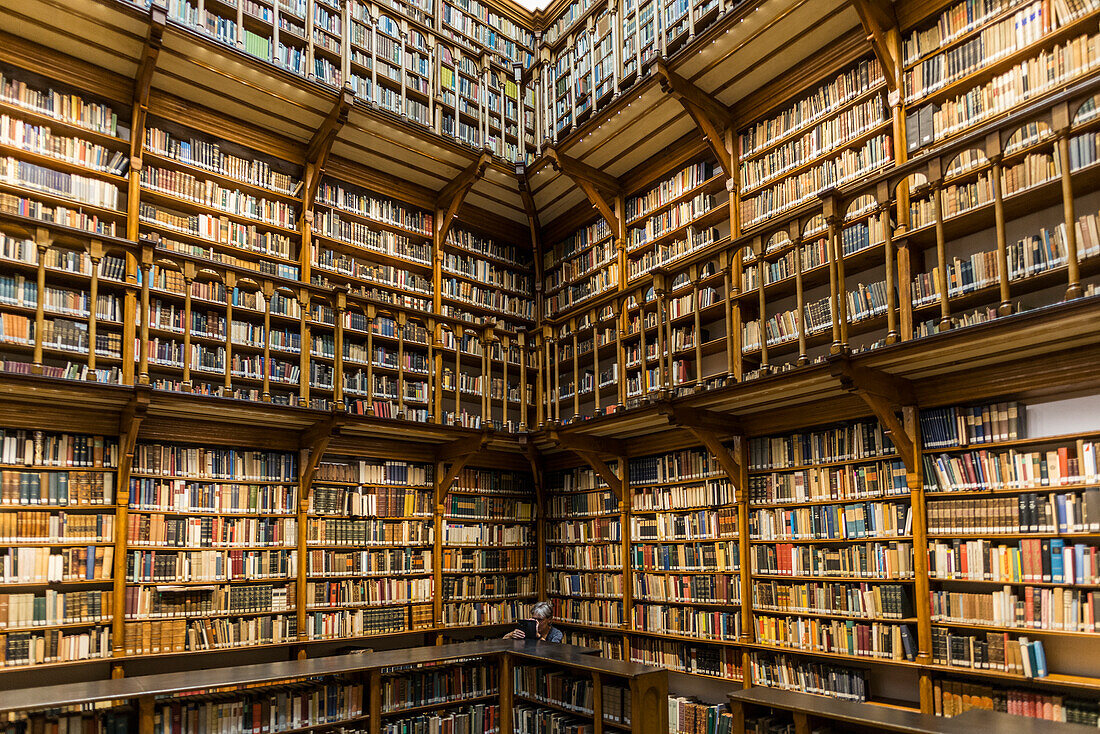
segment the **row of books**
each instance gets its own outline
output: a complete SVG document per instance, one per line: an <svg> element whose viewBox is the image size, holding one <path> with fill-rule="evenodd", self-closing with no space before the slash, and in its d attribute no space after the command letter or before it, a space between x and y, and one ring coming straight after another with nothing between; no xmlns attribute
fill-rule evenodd
<svg viewBox="0 0 1100 734"><path fill-rule="evenodd" d="M290 578L295 576L297 564L297 552L293 550L203 550L181 551L150 551L132 550L127 553L126 579L130 582L190 582L235 581Z"/></svg>
<svg viewBox="0 0 1100 734"><path fill-rule="evenodd" d="M938 535L965 535L1019 533L1038 533L1057 534L1095 532L1100 526L1100 489L1091 489L1078 493L1053 493L1045 495L1025 493L1012 497L928 501L927 506L928 533Z"/></svg>
<svg viewBox="0 0 1100 734"><path fill-rule="evenodd" d="M856 421L835 427L795 433L784 436L749 438L749 469L755 471L793 468L814 464L871 459L896 453L892 443L878 421Z"/></svg>
<svg viewBox="0 0 1100 734"><path fill-rule="evenodd" d="M756 614L754 618L756 633L756 642L768 645L845 655L899 661L914 661L916 656L916 637L907 625L878 622L867 623L850 620L824 619L796 617L773 617Z"/></svg>
<svg viewBox="0 0 1100 734"><path fill-rule="evenodd" d="M932 662L937 665L999 671L1031 678L1043 678L1048 674L1043 642L1025 637L1014 638L1007 633L991 632L970 634L953 632L933 625L932 634Z"/></svg>
<svg viewBox="0 0 1100 734"><path fill-rule="evenodd" d="M909 494L904 463L898 460L889 460L852 466L832 467L817 467L782 473L757 474L749 477L749 504L777 504L885 497Z"/></svg>
<svg viewBox="0 0 1100 734"><path fill-rule="evenodd" d="M132 478L130 489L130 508L141 510L193 513L244 514L295 514L297 510L297 487L286 485L266 485L235 483L197 482L180 479L170 480L147 478Z"/></svg>
<svg viewBox="0 0 1100 734"><path fill-rule="evenodd" d="M393 578L377 579L360 579L353 581L319 582L307 584L306 597L307 608L384 606L420 602L428 602L432 601L433 585L432 577L408 579Z"/></svg>
<svg viewBox="0 0 1100 734"><path fill-rule="evenodd" d="M896 541L892 542L856 543L841 547L819 547L789 543L759 544L750 548L753 574L774 576L845 577L876 579L908 579L914 576L913 548L911 542Z"/></svg>
<svg viewBox="0 0 1100 734"><path fill-rule="evenodd" d="M819 505L789 510L785 509L759 509L751 512L749 519L751 538L758 540L856 539L882 537L898 537L911 534L912 524L912 508L907 503L893 502L865 502L845 505Z"/></svg>
<svg viewBox="0 0 1100 734"><path fill-rule="evenodd" d="M737 537L738 528L737 508L724 508L716 510L700 510L684 513L659 513L652 517L631 517L631 539L639 541L658 541L679 539L688 540L699 540Z"/></svg>
<svg viewBox="0 0 1100 734"><path fill-rule="evenodd" d="M132 546L159 546L189 548L218 548L258 546L294 547L297 537L297 520L293 518L239 517L216 516L212 517L179 517L154 514L150 515L134 513L127 517L127 543Z"/></svg>
<svg viewBox="0 0 1100 734"><path fill-rule="evenodd" d="M295 585L291 583L286 585L258 584L199 587L186 586L174 587L165 585L127 587L125 597L125 614L127 619L198 617L247 614L258 612L274 612L293 611L295 603Z"/></svg>
<svg viewBox="0 0 1100 734"><path fill-rule="evenodd" d="M923 457L926 491L932 492L1017 490L1089 483L1095 482L1100 475L1098 471L1097 452L1100 446L1096 441L1079 439L1073 444L1044 451L996 451L985 449L954 454L927 455Z"/></svg>
<svg viewBox="0 0 1100 734"><path fill-rule="evenodd" d="M0 464L42 467L98 467L113 468L118 466L118 444L116 439L110 437L13 429L0 429Z"/></svg>
<svg viewBox="0 0 1100 734"><path fill-rule="evenodd" d="M1041 582L1046 583L1091 585L1100 583L1100 553L1096 547L1082 543L1070 544L1060 538L1022 539L1014 543L998 543L994 540L982 539L967 540L957 539L949 541L933 540L929 542L929 573L931 578L946 580L994 581L1013 583Z"/></svg>
<svg viewBox="0 0 1100 734"><path fill-rule="evenodd" d="M77 581L110 580L114 550L113 545L99 546L89 545L85 547L52 548L48 547L6 547L0 557L0 581L7 583L51 583Z"/></svg>
<svg viewBox="0 0 1100 734"><path fill-rule="evenodd" d="M55 471L27 472L3 469L0 473L0 506L45 506L76 507L114 504L114 472Z"/></svg>
<svg viewBox="0 0 1100 734"><path fill-rule="evenodd" d="M25 628L107 621L112 618L112 592L108 590L97 590L61 592L47 588L43 593L0 593L0 629L15 630Z"/></svg>
<svg viewBox="0 0 1100 734"><path fill-rule="evenodd" d="M428 517L432 514L432 498L430 492L406 487L331 487L318 484L311 488L308 509L308 513L322 515L341 515L355 517L397 518Z"/></svg>
<svg viewBox="0 0 1100 734"><path fill-rule="evenodd" d="M382 678L381 703L383 713L398 712L406 708L424 705L456 703L464 699L487 696L495 692L499 685L497 669L485 664L451 665L441 670L411 671L402 675L386 676Z"/></svg>
<svg viewBox="0 0 1100 734"><path fill-rule="evenodd" d="M736 571L739 567L739 546L736 540L667 544L661 543L635 544L631 546L630 555L631 564L636 570L651 571Z"/></svg>
<svg viewBox="0 0 1100 734"><path fill-rule="evenodd" d="M999 402L970 406L955 406L921 409L920 422L923 446L927 449L962 446L1017 440L1026 436L1026 406L1017 402Z"/></svg>
<svg viewBox="0 0 1100 734"><path fill-rule="evenodd" d="M257 481L296 482L298 478L296 455L292 452L254 451L241 451L234 449L178 446L165 444L140 444L135 447L132 473L198 479L202 478Z"/></svg>
<svg viewBox="0 0 1100 734"><path fill-rule="evenodd" d="M936 678L932 680L933 689L933 710L936 715L951 717L972 709L985 709L1038 719L1097 727L1100 722L1100 703L1071 695L982 684L977 682Z"/></svg>
<svg viewBox="0 0 1100 734"><path fill-rule="evenodd" d="M432 568L432 551L424 549L402 548L348 551L324 550L310 550L306 559L308 574L312 578L405 575L430 573Z"/></svg>
<svg viewBox="0 0 1100 734"><path fill-rule="evenodd" d="M62 511L52 515L38 511L0 512L0 541L13 544L32 543L45 543L114 542L114 515L91 513L67 513Z"/></svg>
<svg viewBox="0 0 1100 734"><path fill-rule="evenodd" d="M382 462L367 460L356 461L319 462L315 477L316 481L329 481L373 485L394 485L428 487L432 486L433 468L432 464L416 464L399 460L386 460Z"/></svg>
<svg viewBox="0 0 1100 734"><path fill-rule="evenodd" d="M943 591L931 591L931 611L933 622L1078 632L1096 632L1100 627L1099 592L1060 588L1046 588L1025 586L1019 594L1010 586L1005 586L1002 590L986 593Z"/></svg>
<svg viewBox="0 0 1100 734"><path fill-rule="evenodd" d="M913 616L913 608L907 588L902 584L835 583L782 584L772 581L753 581L753 608L770 611L820 614L832 616L888 619L905 619Z"/></svg>
<svg viewBox="0 0 1100 734"><path fill-rule="evenodd" d="M388 521L380 519L351 519L309 518L307 525L307 545L347 546L380 545L429 545L433 542L434 530L432 523L423 521Z"/></svg>

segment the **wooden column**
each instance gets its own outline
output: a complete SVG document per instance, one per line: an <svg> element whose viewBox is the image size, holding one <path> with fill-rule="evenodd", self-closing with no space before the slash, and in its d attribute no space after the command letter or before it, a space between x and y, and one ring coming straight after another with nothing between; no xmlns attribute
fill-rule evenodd
<svg viewBox="0 0 1100 734"><path fill-rule="evenodd" d="M904 430L913 442L915 459L912 466L907 467L906 479L910 492L913 537L914 609L917 618L918 642L917 663L927 664L931 662L932 647L931 612L929 592L927 519L924 491L923 465L920 459L923 442L920 430L919 413L915 406L902 406L902 418ZM920 676L920 704L923 713L933 713L931 677L923 671Z"/></svg>
<svg viewBox="0 0 1100 734"><path fill-rule="evenodd" d="M943 220L942 197L942 182L938 179L933 182L931 190L934 213L937 261L937 273L936 282L939 293L940 315L938 327L942 330L951 328L950 310L947 273L946 243Z"/></svg>
<svg viewBox="0 0 1100 734"><path fill-rule="evenodd" d="M334 403L342 408L344 403L344 317L347 305L346 301L347 295L346 291L335 291L334 326L334 364L333 387Z"/></svg>
<svg viewBox="0 0 1100 734"><path fill-rule="evenodd" d="M225 275L226 298L225 309L226 328L224 336L225 352L225 357L223 381L223 387L226 397L231 397L232 391L232 361L233 305L233 294L236 283L236 275L228 271Z"/></svg>
<svg viewBox="0 0 1100 734"><path fill-rule="evenodd" d="M366 387L369 415L373 415L374 411L373 407L374 397L373 368L374 361L373 346L374 322L377 314L374 306L368 303L367 308L367 364Z"/></svg>
<svg viewBox="0 0 1100 734"><path fill-rule="evenodd" d="M810 363L807 353L806 336L806 327L805 322L806 318L802 260L802 253L803 241L801 235L801 229L796 222L791 229L792 237L790 243L793 252L795 265L796 305L798 343L799 355L796 362L800 366ZM759 280L759 287L763 293L763 279L762 276Z"/></svg>
<svg viewBox="0 0 1100 734"><path fill-rule="evenodd" d="M694 322L694 333L696 376L694 380L695 385L701 387L703 379L702 363L703 357L703 344L701 322L700 290L697 284L700 270L698 264L691 267L691 278L693 283L692 292L692 298Z"/></svg>
<svg viewBox="0 0 1100 734"><path fill-rule="evenodd" d="M529 347L527 341L529 335L525 332L520 332L518 335L520 362L519 366L520 402L519 408L520 430L523 431L527 429L528 425L528 386L527 363L529 355Z"/></svg>
<svg viewBox="0 0 1100 734"><path fill-rule="evenodd" d="M444 385L443 380L443 362L442 324L436 323L432 330L431 338L434 349L434 363L432 367L434 374L430 381L431 393L430 397L434 422L438 424L442 423Z"/></svg>
<svg viewBox="0 0 1100 734"><path fill-rule="evenodd" d="M628 319L625 307L625 298L617 298L615 325L616 323L616 363L618 372L617 377L617 400L620 407L626 403L626 381L627 369L625 352L622 341L623 333L628 323Z"/></svg>
<svg viewBox="0 0 1100 734"><path fill-rule="evenodd" d="M140 334L140 348L138 384L148 385L150 381L148 372L149 342L150 296L149 290L153 267L151 247L146 245L142 247L141 264L143 271L140 310L141 329Z"/></svg>
<svg viewBox="0 0 1100 734"><path fill-rule="evenodd" d="M44 370L43 363L44 320L45 268L46 253L52 244L52 237L47 229L43 227L39 227L36 232L37 262L36 282L37 292L35 319L34 348L32 370L32 374L42 374Z"/></svg>
<svg viewBox="0 0 1100 734"><path fill-rule="evenodd" d="M461 325L455 326L455 349L454 382L454 414L452 418L452 425L460 425L461 405L461 365L462 345L464 334L464 329Z"/></svg>
<svg viewBox="0 0 1100 734"><path fill-rule="evenodd" d="M405 372L404 359L404 343L406 323L406 315L403 311L396 314L398 345L398 369L397 388L398 404L397 417L405 418L404 402Z"/></svg>
<svg viewBox="0 0 1100 734"><path fill-rule="evenodd" d="M298 298L300 310L300 336L301 348L299 358L299 398L300 404L308 407L310 403L310 390L311 374L310 369L312 350L310 323L312 319L311 306L311 296L309 292L303 289L299 291Z"/></svg>
<svg viewBox="0 0 1100 734"><path fill-rule="evenodd" d="M593 401L594 410L593 415L599 414L600 406L600 385L601 381L600 374L599 346L598 341L597 318L598 314L594 311L591 315L592 323L591 333L592 345L593 379Z"/></svg>
<svg viewBox="0 0 1100 734"><path fill-rule="evenodd" d="M579 344L577 330L577 323L576 319L570 319L570 325L571 337L572 341L573 383L574 387L573 392L573 417L580 416L580 365Z"/></svg>
<svg viewBox="0 0 1100 734"><path fill-rule="evenodd" d="M735 486L738 515L739 580L740 584L742 634L746 641L751 642L755 640L752 599L752 582L751 578L752 564L749 524L748 467L748 438L743 435L737 437L734 449L734 455L739 468L739 484ZM750 651L746 648L742 652L742 688L750 688L752 684Z"/></svg>
<svg viewBox="0 0 1100 734"><path fill-rule="evenodd" d="M96 351L98 312L97 306L98 294L99 268L103 253L102 241L97 240L91 240L89 253L91 264L91 275L89 295L88 334L89 348L87 362L89 372L87 380L96 381ZM39 301L42 301L42 291L39 291Z"/></svg>
<svg viewBox="0 0 1100 734"><path fill-rule="evenodd" d="M510 352L511 342L507 337L503 337L500 343L501 347L502 358L501 362L502 368L502 377L503 393L501 398L502 416L502 425L507 428L509 412L508 366L510 359Z"/></svg>
<svg viewBox="0 0 1100 734"><path fill-rule="evenodd" d="M262 400L269 403L271 399L270 386L270 354L271 338L270 334L271 324L271 303L274 293L274 288L268 280L264 285L263 290L265 297L264 338L262 393ZM302 349L307 348L303 344Z"/></svg>
<svg viewBox="0 0 1100 734"><path fill-rule="evenodd" d="M743 269L743 248L739 247L733 254L728 265L726 274L728 310L728 318L726 326L727 334L727 376L736 381L740 381L743 374L743 363L742 356L743 346L742 317L740 301L732 297L740 294Z"/></svg>
<svg viewBox="0 0 1100 734"><path fill-rule="evenodd" d="M994 199L995 230L996 234L999 294L1000 300L997 311L1002 316L1011 314L1012 310L1010 291L1010 275L1007 257L1007 234L1004 205L1002 153L998 150L990 156L991 166L990 176Z"/></svg>
<svg viewBox="0 0 1100 734"><path fill-rule="evenodd" d="M1078 244L1075 226L1076 222L1075 207L1069 152L1069 129L1067 116L1067 124L1057 131L1057 150L1060 173L1064 215L1068 280L1065 301L1081 297L1083 293L1080 281L1080 269L1078 257ZM1060 107L1065 108L1064 102Z"/></svg>
<svg viewBox="0 0 1100 734"><path fill-rule="evenodd" d="M194 263L184 263L183 272L185 289L184 308L183 345L183 373L181 390L185 392L191 392L191 381L190 377L191 363L192 300L192 287L195 276L195 268Z"/></svg>
<svg viewBox="0 0 1100 734"><path fill-rule="evenodd" d="M876 209L879 220L879 224L883 232L886 287L887 344L895 344L899 339L897 319L897 298L895 289L901 290L902 284L898 281L897 266L897 258L895 250L890 212L891 203L889 199L889 188L883 185Z"/></svg>

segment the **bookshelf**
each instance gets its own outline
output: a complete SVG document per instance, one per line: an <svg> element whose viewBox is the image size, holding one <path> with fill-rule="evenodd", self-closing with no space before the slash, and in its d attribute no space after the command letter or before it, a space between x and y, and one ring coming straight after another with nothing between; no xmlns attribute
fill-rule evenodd
<svg viewBox="0 0 1100 734"><path fill-rule="evenodd" d="M624 612L626 595L623 556L625 540L622 527L624 515L621 503L604 481L590 468L575 468L549 473L546 480L545 554L547 596L555 606L555 624L561 624L567 642L597 646L611 659L624 659L624 638L617 632L628 620Z"/></svg>
<svg viewBox="0 0 1100 734"><path fill-rule="evenodd" d="M112 626L117 616L111 584L115 547L115 472L119 458L118 437L12 429L0 431L2 495L0 499L0 530L6 546L3 556L4 594L0 595L0 646L4 667L14 669L75 664L105 659L112 655Z"/></svg>
<svg viewBox="0 0 1100 734"><path fill-rule="evenodd" d="M127 555L124 593L125 653L134 656L164 656L183 652L285 644L297 640L298 569L298 486L297 457L292 453L178 444L138 443L129 475L129 497L124 546Z"/></svg>
<svg viewBox="0 0 1100 734"><path fill-rule="evenodd" d="M441 625L443 629L500 628L526 616L529 607L540 593L537 587L537 544L534 523L539 519L530 473L467 467L463 469L442 497L438 524L440 539L438 549L441 559Z"/></svg>
<svg viewBox="0 0 1100 734"><path fill-rule="evenodd" d="M679 671L732 680L742 679L742 653L736 646L743 638L741 562L742 550L738 500L734 489L712 455L705 450L687 449L669 453L631 458L629 467L630 509L631 659Z"/></svg>
<svg viewBox="0 0 1100 734"><path fill-rule="evenodd" d="M307 515L306 567L298 581L305 584L304 610L299 611L306 640L347 640L373 637L434 627L434 532L431 504L434 486L432 465L393 460L348 460L320 462L311 487Z"/></svg>

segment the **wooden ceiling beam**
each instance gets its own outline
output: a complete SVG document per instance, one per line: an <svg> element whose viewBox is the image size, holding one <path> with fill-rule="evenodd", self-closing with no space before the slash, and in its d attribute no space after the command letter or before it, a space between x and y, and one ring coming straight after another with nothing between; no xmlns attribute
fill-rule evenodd
<svg viewBox="0 0 1100 734"><path fill-rule="evenodd" d="M314 131L306 148L304 180L303 212L310 211L331 152L332 147L342 127L346 124L350 111L354 106L355 96L350 87L346 86L341 89L337 99L332 108L319 127Z"/></svg>
<svg viewBox="0 0 1100 734"><path fill-rule="evenodd" d="M661 89L679 102L701 133L705 142L728 178L733 175L733 161L732 152L727 145L727 135L732 123L731 112L715 98L699 89L696 85L669 68L665 60L657 59L656 70Z"/></svg>
<svg viewBox="0 0 1100 734"><path fill-rule="evenodd" d="M889 90L896 93L899 89L901 63L900 54L900 31L893 3L889 0L850 0L852 7L856 12L879 61Z"/></svg>
<svg viewBox="0 0 1100 734"><path fill-rule="evenodd" d="M435 204L439 243L444 241L463 202L472 187L483 175L491 160L491 155L484 151L480 156L438 192Z"/></svg>

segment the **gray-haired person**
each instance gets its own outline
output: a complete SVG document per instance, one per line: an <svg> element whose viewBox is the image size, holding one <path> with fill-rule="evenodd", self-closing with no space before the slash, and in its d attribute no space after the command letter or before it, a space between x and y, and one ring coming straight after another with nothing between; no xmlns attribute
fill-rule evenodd
<svg viewBox="0 0 1100 734"><path fill-rule="evenodd" d="M552 625L554 607L548 602L543 601L535 604L532 608L530 618L536 622L536 627L539 640L554 643L561 643L564 637L563 632ZM505 635L504 639L525 639L526 635L523 630L517 628Z"/></svg>

